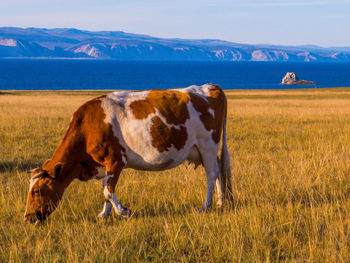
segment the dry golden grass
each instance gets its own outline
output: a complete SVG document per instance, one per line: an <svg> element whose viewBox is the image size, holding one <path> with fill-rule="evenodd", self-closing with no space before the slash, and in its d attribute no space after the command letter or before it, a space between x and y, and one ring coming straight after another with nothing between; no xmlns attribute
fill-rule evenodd
<svg viewBox="0 0 350 263"><path fill-rule="evenodd" d="M101 182L93 181L86 183L75 181L67 190L59 207L43 226L36 227L22 222L29 180L26 170L37 166L50 157L63 135L73 112L81 103L102 92L14 92L0 93L0 261L81 262L120 262L138 261L217 262L229 261L238 262L273 262L277 261L300 262L350 262L350 88L279 91L227 91L229 100L228 141L232 159L235 208L222 211L215 210L205 214L198 212L205 194L205 176L202 168L195 170L190 166L184 165L173 170L156 173L125 170L117 186L117 195L121 202L136 212L131 219L124 219L114 216L106 220L95 218L103 204Z"/></svg>

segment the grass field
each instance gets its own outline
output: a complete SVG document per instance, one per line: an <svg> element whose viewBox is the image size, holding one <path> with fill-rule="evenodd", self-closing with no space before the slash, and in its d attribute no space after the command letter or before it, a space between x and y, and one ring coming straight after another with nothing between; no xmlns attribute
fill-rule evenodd
<svg viewBox="0 0 350 263"><path fill-rule="evenodd" d="M117 198L135 213L130 219L124 219L116 216L103 220L96 217L103 205L102 181L83 183L75 180L67 190L60 205L44 225L38 226L23 223L23 216L29 182L28 169L38 167L52 155L67 127L73 112L80 104L102 92L0 92L0 262L67 262L132 262L136 261L215 262L350 262L350 88L333 89L288 90L282 91L227 91L229 101L228 142L232 160L233 188L235 208L218 211L215 206L210 213L198 213L207 190L203 168L194 170L192 166L184 165L172 170L161 172L142 172L131 170L124 170L117 186Z"/></svg>

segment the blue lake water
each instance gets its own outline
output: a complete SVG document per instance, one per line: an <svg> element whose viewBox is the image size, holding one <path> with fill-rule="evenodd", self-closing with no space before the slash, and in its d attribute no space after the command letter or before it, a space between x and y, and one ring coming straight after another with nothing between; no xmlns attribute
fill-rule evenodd
<svg viewBox="0 0 350 263"><path fill-rule="evenodd" d="M30 59L0 59L0 90L71 90L94 89L121 90L162 89L188 86L194 84L200 85L206 83L213 83L218 84L225 89L279 89L287 87L279 84L286 72L291 71L296 72L300 79L311 80L318 84L314 86L291 86L286 88L339 87L350 87L350 63L301 63L279 62L124 62L109 60L50 60L40 59L36 60Z"/></svg>

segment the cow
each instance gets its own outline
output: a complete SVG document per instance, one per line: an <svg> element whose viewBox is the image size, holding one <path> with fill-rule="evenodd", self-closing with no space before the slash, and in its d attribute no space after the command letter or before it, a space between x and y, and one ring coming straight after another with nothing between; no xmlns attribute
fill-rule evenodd
<svg viewBox="0 0 350 263"><path fill-rule="evenodd" d="M131 216L131 211L120 203L116 198L115 187L121 172L125 168L132 168L137 170L158 171L174 168L187 161L194 163L195 167L203 165L206 173L207 187L206 197L201 210L206 212L211 208L213 191L216 183L218 197L217 204L220 208L226 201L232 201L231 173L230 160L226 135L227 101L223 91L218 85L206 84L201 86L164 90L132 91L119 91L95 98L82 105L73 115L68 128L63 138L51 159L47 160L41 167L32 170L26 207L24 216L25 220L34 223L39 223L43 221L52 213L59 203L65 190L74 179L85 181L93 179L103 179L103 192L105 200L102 211L98 216L106 219L111 213L112 209L119 215L127 217ZM222 133L222 143L221 158L217 156Z"/></svg>

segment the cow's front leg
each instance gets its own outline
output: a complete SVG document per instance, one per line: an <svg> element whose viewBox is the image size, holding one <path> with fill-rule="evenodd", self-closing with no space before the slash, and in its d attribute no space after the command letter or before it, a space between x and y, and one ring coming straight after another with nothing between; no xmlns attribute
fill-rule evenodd
<svg viewBox="0 0 350 263"><path fill-rule="evenodd" d="M105 199L105 201L103 209L99 215L97 216L101 218L106 218L111 214L112 206L111 202L109 200Z"/></svg>
<svg viewBox="0 0 350 263"><path fill-rule="evenodd" d="M103 193L105 198L105 202L104 207L102 211L99 216L102 217L108 217L111 211L111 207L113 207L115 212L119 215L126 217L129 217L131 214L131 210L130 210L122 205L117 199L115 193L115 187L119 177L122 167L117 167L117 169L112 169L115 171L113 172L107 172L106 176L103 180Z"/></svg>
<svg viewBox="0 0 350 263"><path fill-rule="evenodd" d="M124 148L120 145L118 140L113 131L111 126L104 126L102 130L94 132L87 140L87 152L93 159L97 163L105 167L106 171L106 175L103 180L103 192L105 199L104 207L99 216L104 218L109 216L113 206L113 208L118 215L125 216L131 216L131 211L120 204L115 195L115 187L119 178L120 174L126 163L127 159Z"/></svg>

